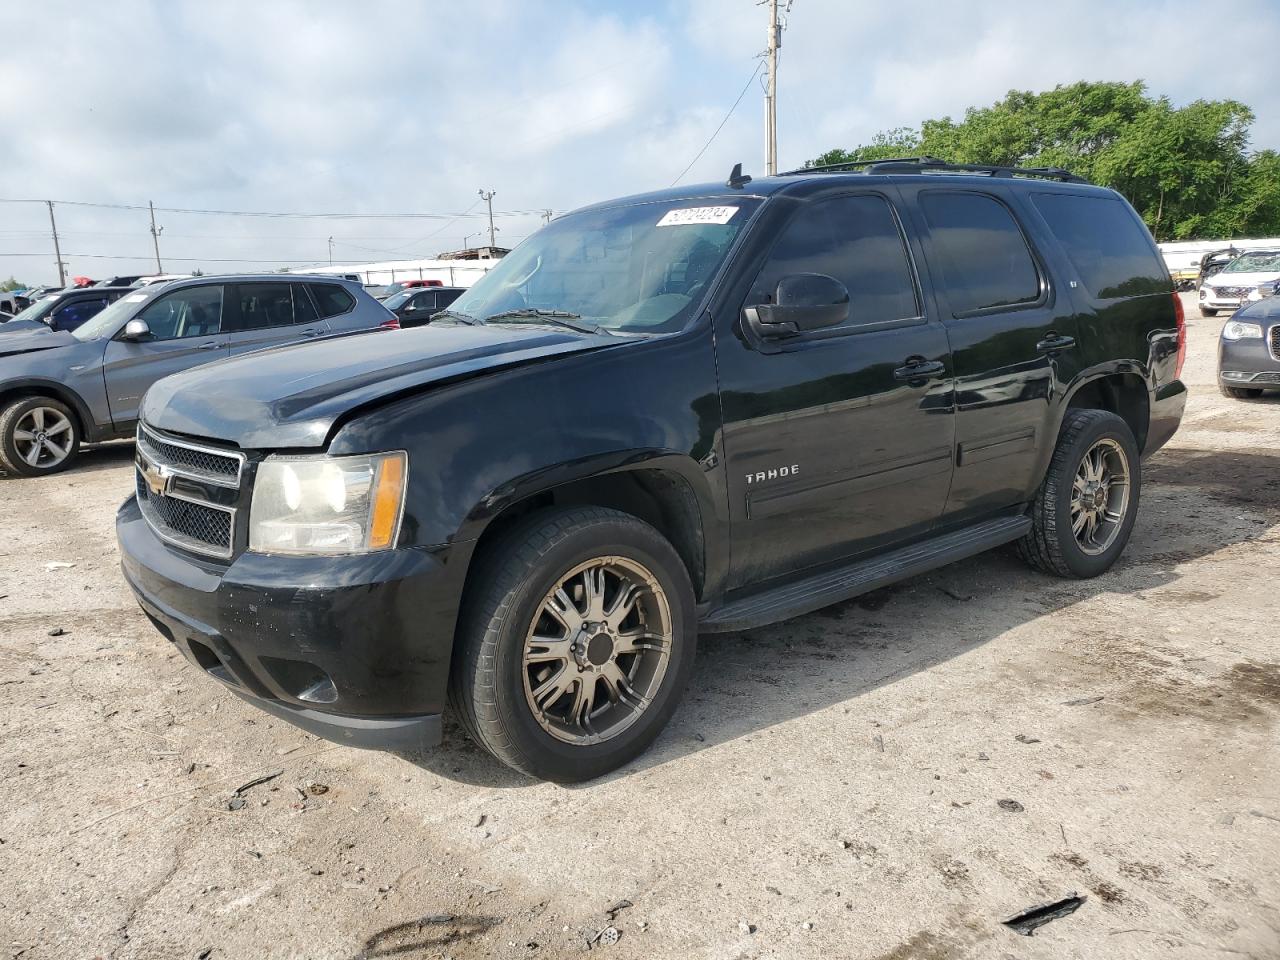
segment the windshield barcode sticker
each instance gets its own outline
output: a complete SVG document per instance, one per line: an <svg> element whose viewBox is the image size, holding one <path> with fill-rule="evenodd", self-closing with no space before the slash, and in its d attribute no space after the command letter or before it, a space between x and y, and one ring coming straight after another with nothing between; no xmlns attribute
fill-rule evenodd
<svg viewBox="0 0 1280 960"><path fill-rule="evenodd" d="M658 227L695 224L727 224L737 212L739 208L735 206L709 206L669 210L657 223Z"/></svg>

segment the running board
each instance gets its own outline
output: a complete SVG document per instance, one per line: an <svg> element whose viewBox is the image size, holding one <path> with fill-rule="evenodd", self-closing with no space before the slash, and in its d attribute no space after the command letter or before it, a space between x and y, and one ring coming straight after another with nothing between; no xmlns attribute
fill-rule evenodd
<svg viewBox="0 0 1280 960"><path fill-rule="evenodd" d="M977 554L1020 538L1031 529L1031 520L1025 514L992 519L934 538L772 588L714 609L699 624L699 631L709 633L731 632L757 627L811 612L834 603L843 601L886 585Z"/></svg>

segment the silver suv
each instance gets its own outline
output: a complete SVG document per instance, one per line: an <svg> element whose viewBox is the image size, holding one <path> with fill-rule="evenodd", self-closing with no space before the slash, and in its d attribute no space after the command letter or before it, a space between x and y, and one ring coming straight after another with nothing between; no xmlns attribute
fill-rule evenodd
<svg viewBox="0 0 1280 960"><path fill-rule="evenodd" d="M121 298L72 332L47 328L0 331L0 469L23 476L37 476L63 470L75 459L81 443L133 436L143 393L159 379L201 364L271 347L293 344L332 334L394 326L394 316L365 292L359 283L335 278L308 280L272 274L192 278L144 288Z"/></svg>

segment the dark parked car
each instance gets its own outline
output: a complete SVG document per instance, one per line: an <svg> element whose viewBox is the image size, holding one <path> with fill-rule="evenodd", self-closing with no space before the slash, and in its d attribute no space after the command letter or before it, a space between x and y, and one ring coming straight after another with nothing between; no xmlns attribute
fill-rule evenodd
<svg viewBox="0 0 1280 960"><path fill-rule="evenodd" d="M430 287L405 290L382 301L383 306L395 313L402 328L408 328L428 324L434 316L447 308L465 292L466 288L454 287Z"/></svg>
<svg viewBox="0 0 1280 960"><path fill-rule="evenodd" d="M11 473L32 477L64 469L74 460L82 440L92 442L133 435L142 396L158 379L188 368L267 347L316 339L332 333L368 330L388 321L392 315L365 294L359 284L339 280L307 281L268 275L196 278L126 290L119 299L70 331L14 319L0 328L0 467ZM102 296L105 288L90 288L81 292L59 294L56 302L81 295ZM50 297L30 308L44 307Z"/></svg>
<svg viewBox="0 0 1280 960"><path fill-rule="evenodd" d="M444 286L443 281L432 279L413 279L415 280L398 281L387 285L382 299L386 299L399 293L406 290L429 287L439 287Z"/></svg>
<svg viewBox="0 0 1280 960"><path fill-rule="evenodd" d="M96 287L70 288L49 294L33 303L0 327L0 334L11 334L21 330L39 329L41 325L55 331L70 332L76 329L120 298L132 291L126 287Z"/></svg>
<svg viewBox="0 0 1280 960"><path fill-rule="evenodd" d="M1221 391L1226 396L1237 399L1258 398L1266 391L1280 390L1280 298L1274 288L1267 297L1246 304L1225 323L1220 333L1218 360L1218 378ZM1279 281L1272 287L1280 287Z"/></svg>
<svg viewBox="0 0 1280 960"><path fill-rule="evenodd" d="M790 174L676 189L600 204L560 217L523 242L426 328L262 354L165 379L148 392L141 414L137 488L116 517L124 574L153 622L197 668L269 712L341 743L415 750L439 742L446 699L471 735L497 758L530 775L564 781L591 779L641 754L672 716L689 678L699 631L738 631L810 611L1012 541L1033 567L1063 577L1093 577L1109 569L1126 545L1138 510L1143 457L1173 435L1183 414L1184 323L1167 269L1143 223L1122 196L1063 173L897 162Z"/></svg>

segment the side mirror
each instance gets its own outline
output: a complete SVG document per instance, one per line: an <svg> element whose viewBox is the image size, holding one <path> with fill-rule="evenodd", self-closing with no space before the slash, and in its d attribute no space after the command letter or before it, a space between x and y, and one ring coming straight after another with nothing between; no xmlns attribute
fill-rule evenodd
<svg viewBox="0 0 1280 960"><path fill-rule="evenodd" d="M756 334L767 339L785 338L844 323L850 318L850 306L848 290L838 279L822 274L807 273L789 275L781 279L777 287L774 303L758 305L744 309L744 316L747 323Z"/></svg>
<svg viewBox="0 0 1280 960"><path fill-rule="evenodd" d="M127 322L121 335L121 339L128 341L139 341L150 337L151 333L148 325L145 320L137 319L133 319Z"/></svg>

